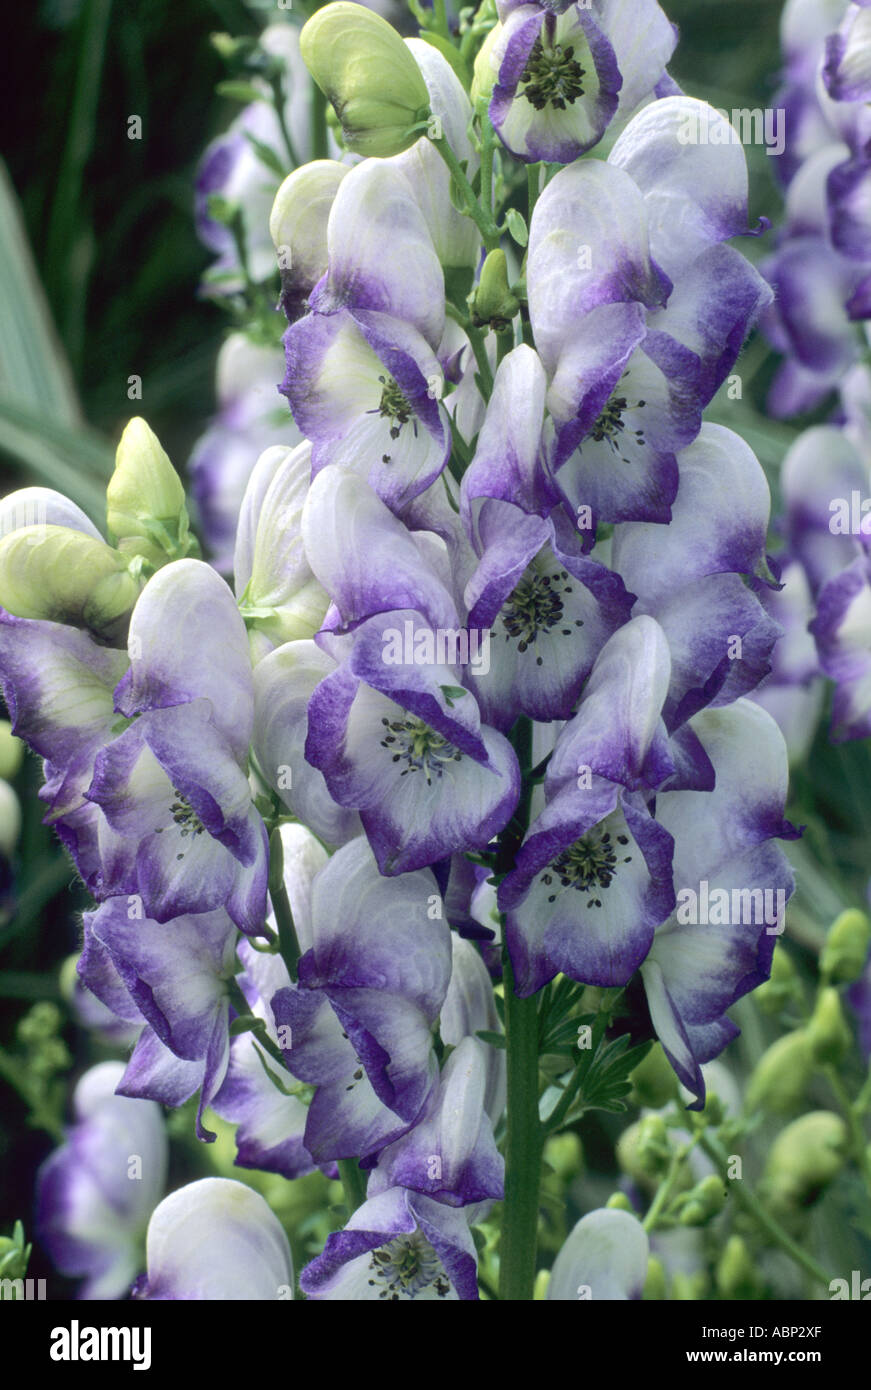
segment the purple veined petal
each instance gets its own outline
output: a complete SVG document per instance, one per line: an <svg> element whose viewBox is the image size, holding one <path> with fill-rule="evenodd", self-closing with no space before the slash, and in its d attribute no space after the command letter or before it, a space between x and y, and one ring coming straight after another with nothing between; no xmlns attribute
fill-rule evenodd
<svg viewBox="0 0 871 1390"><path fill-rule="evenodd" d="M228 1071L220 1090L212 1101L212 1108L220 1117L236 1125L236 1166L275 1173L290 1179L304 1176L315 1170L315 1165L304 1144L304 1133L309 1110L297 1096L283 1094L278 1085L286 1089L294 1082L256 1044L251 1034L242 1034L232 1039ZM265 1071L275 1078L275 1085Z"/></svg>
<svg viewBox="0 0 871 1390"><path fill-rule="evenodd" d="M484 961L473 943L454 932L451 936L452 954L451 980L440 1013L440 1034L445 1044L457 1047L464 1039L484 1030L498 1033L503 1031L496 1007L492 983ZM484 1057L486 1071L483 1106L495 1127L504 1113L507 1095L506 1054L503 1048L487 1046Z"/></svg>
<svg viewBox="0 0 871 1390"><path fill-rule="evenodd" d="M278 991L271 1002L279 1038L285 1042L284 1053L288 1068L295 1077L316 1088L307 1116L303 1138L305 1149L318 1164L346 1158L370 1160L409 1126L378 1097L353 1043L324 991L290 986Z"/></svg>
<svg viewBox="0 0 871 1390"><path fill-rule="evenodd" d="M302 514L302 536L311 569L339 609L344 626L349 629L376 614L409 608L420 610L436 627L455 628L459 622L453 598L436 573L425 564L416 540L363 479L334 465L317 474L312 483Z"/></svg>
<svg viewBox="0 0 871 1390"><path fill-rule="evenodd" d="M180 1106L194 1094L202 1084L204 1068L201 1060L192 1061L180 1059L165 1046L151 1027L146 1025L140 1034L117 1088L117 1094L135 1099L151 1099L173 1108Z"/></svg>
<svg viewBox="0 0 871 1390"><path fill-rule="evenodd" d="M457 211L450 198L450 175L441 157L425 135L408 149L385 162L399 169L408 181L430 234L440 263L445 267L476 267L482 240L474 222ZM440 120L445 137L459 160L467 162L466 173L471 180L478 168L479 158L470 141L467 129L472 117L471 106L466 92L446 58L430 44L418 38L406 38L405 42L420 68L429 93L431 113Z"/></svg>
<svg viewBox="0 0 871 1390"><path fill-rule="evenodd" d="M637 301L651 308L665 303L672 285L651 259L648 222L644 199L635 181L614 163L579 162L561 170L547 185L536 204L530 227L527 278L530 314L537 346L548 375L552 375L580 316L607 303Z"/></svg>
<svg viewBox="0 0 871 1390"><path fill-rule="evenodd" d="M329 1236L324 1250L300 1275L300 1285L308 1299L457 1301L477 1299L476 1254L468 1223L463 1213L398 1187L369 1198L352 1216L344 1229Z"/></svg>
<svg viewBox="0 0 871 1390"><path fill-rule="evenodd" d="M160 569L146 585L131 615L128 644L132 665L116 691L116 707L126 716L178 706L202 698L210 702L210 717L241 766L246 762L254 717L251 663L247 634L231 590L207 563L189 559L174 562Z"/></svg>
<svg viewBox="0 0 871 1390"><path fill-rule="evenodd" d="M444 326L444 278L427 225L408 181L394 163L379 159L366 159L351 169L338 187L327 226L328 268L326 278L313 291L308 302L317 313L332 314L341 308L371 310L390 315L414 327L434 351L438 346ZM402 245L401 257L385 257L386 244Z"/></svg>
<svg viewBox="0 0 871 1390"><path fill-rule="evenodd" d="M360 832L359 820L355 811L340 806L332 800L321 773L306 761L304 750L308 731L308 704L313 693L322 680L335 670L334 662L311 641L298 641L284 645L263 659L254 670L255 724L253 744L260 772L292 813L298 816L330 845L341 844Z"/></svg>
<svg viewBox="0 0 871 1390"><path fill-rule="evenodd" d="M649 317L650 332L669 335L697 355L701 364L698 392L699 405L705 407L732 369L750 331L765 308L773 301L773 291L758 271L734 248L717 244L702 252L688 269L676 278L674 291L666 308Z"/></svg>
<svg viewBox="0 0 871 1390"><path fill-rule="evenodd" d="M215 1300L266 1301L292 1297L293 1273L290 1248L283 1227L262 1196L240 1182L219 1178L205 1178L176 1190L163 1200L152 1215L147 1233L147 1277L136 1297L152 1301L179 1300Z"/></svg>
<svg viewBox="0 0 871 1390"><path fill-rule="evenodd" d="M527 514L508 501L484 499L476 509L473 537L479 557L477 568L466 585L463 595L470 625L491 626L503 605L536 555L553 537L553 526L540 516Z"/></svg>
<svg viewBox="0 0 871 1390"><path fill-rule="evenodd" d="M105 538L83 511L66 497L52 489L40 487L28 487L6 494L0 501L0 537L20 528L33 526L56 525L75 530L101 541Z"/></svg>
<svg viewBox="0 0 871 1390"><path fill-rule="evenodd" d="M543 365L534 350L523 343L509 352L497 368L493 391L471 464L463 476L460 499L461 514L466 530L470 531L475 499L496 498L513 504L530 513L547 514L555 503L557 496L547 474L544 456L543 439L547 382Z"/></svg>
<svg viewBox="0 0 871 1390"><path fill-rule="evenodd" d="M597 23L613 47L622 81L616 118L621 121L629 117L641 102L653 95L676 46L678 32L656 0L604 0L597 0L595 15Z"/></svg>
<svg viewBox="0 0 871 1390"><path fill-rule="evenodd" d="M625 984L648 954L656 927L668 917L674 905L671 870L673 843L670 835L652 820L642 804L634 806L625 798L621 809L599 814L618 799L616 787L606 800L600 792L568 789L558 794L529 834L540 842L548 843L541 831L546 819L562 832L560 853L548 855L522 900L509 907L506 920L506 936L519 996L528 997L559 971L582 983L607 987ZM518 855L518 887L528 876L528 867ZM579 816L586 800L588 806L585 825ZM503 906L507 906L510 894L506 880Z"/></svg>
<svg viewBox="0 0 871 1390"><path fill-rule="evenodd" d="M857 557L841 574L828 580L818 596L817 615L809 627L816 640L822 669L836 684L832 715L832 739L839 742L847 738L865 737L871 729L871 581L867 557Z"/></svg>
<svg viewBox="0 0 871 1390"><path fill-rule="evenodd" d="M212 1042L215 1024L222 1016L227 1027L227 988L235 968L236 928L224 910L178 918L164 925L142 918L126 898L106 901L90 918L90 931L107 949L134 1002L165 1045L184 1060L204 1059Z"/></svg>
<svg viewBox="0 0 871 1390"><path fill-rule="evenodd" d="M292 325L285 335L287 373L282 390L289 398L297 425L311 440L314 474L332 463L360 473L394 511L400 509L437 479L450 453L450 432L439 399L443 374L435 354L414 327L385 314L359 310L354 313L312 314Z"/></svg>
<svg viewBox="0 0 871 1390"><path fill-rule="evenodd" d="M629 174L642 194L650 229L650 249L655 260L674 280L707 246L747 232L748 178L744 151L737 133L715 109L704 102L685 96L674 96L653 102L634 116L616 142L609 156L609 164Z"/></svg>
<svg viewBox="0 0 871 1390"><path fill-rule="evenodd" d="M847 159L833 168L828 176L827 191L831 214L831 237L833 245L844 255L863 261L868 260L871 243L871 161L867 158Z"/></svg>
<svg viewBox="0 0 871 1390"><path fill-rule="evenodd" d="M481 730L486 763L477 762L427 723L342 670L322 683L312 699L306 757L323 772L332 796L341 804L357 806L382 874L394 875L433 864L456 851L485 846L506 824L516 805L519 792L519 771L516 757L507 740L490 728Z"/></svg>
<svg viewBox="0 0 871 1390"><path fill-rule="evenodd" d="M122 1063L106 1062L90 1069L79 1081L74 1096L76 1120L63 1144L42 1164L37 1179L37 1227L40 1240L59 1271L71 1278L87 1278L77 1297L87 1300L121 1299L140 1268L141 1230L163 1192L167 1166L167 1140L159 1105L129 1100L114 1093L123 1071ZM131 1180L132 1160L138 1160L138 1176Z"/></svg>
<svg viewBox="0 0 871 1390"><path fill-rule="evenodd" d="M705 422L696 441L678 455L680 482L668 529L642 522L627 524L616 531L611 560L629 588L650 604L701 577L728 572L750 575L764 573L765 548L771 498L764 473L752 450L739 436L721 426Z"/></svg>
<svg viewBox="0 0 871 1390"><path fill-rule="evenodd" d="M246 487L239 512L234 555L234 588L237 595L242 595L251 577L257 529L265 497L279 469L293 456L295 464L302 468L302 459L306 458L310 467L310 444L306 441L294 449L280 445L274 445L265 450L257 460Z"/></svg>
<svg viewBox="0 0 871 1390"><path fill-rule="evenodd" d="M548 1300L577 1301L581 1298L594 1300L640 1300L647 1275L649 1240L641 1224L631 1213L618 1210L601 1209L589 1213L575 1225L556 1257L546 1295Z"/></svg>
<svg viewBox="0 0 871 1390"><path fill-rule="evenodd" d="M827 91L834 100L843 102L868 101L871 97L871 17L859 0L858 4L849 5L838 32L829 36L826 41L823 77Z"/></svg>
<svg viewBox="0 0 871 1390"><path fill-rule="evenodd" d="M612 635L597 658L577 714L565 727L558 740L546 773L545 790L548 796L568 786L576 788L580 803L590 794L577 786L582 770L628 788L638 787L650 769L651 757L663 740L662 709L669 688L671 664L666 637L656 620L642 615L629 621Z"/></svg>
<svg viewBox="0 0 871 1390"><path fill-rule="evenodd" d="M678 487L677 451L696 437L701 426L700 363L695 354L663 333L648 333L641 347L628 360L622 373L613 373L597 384L588 399L582 400L577 419L558 433L553 459L557 485L572 516L582 520L667 522Z"/></svg>
<svg viewBox="0 0 871 1390"><path fill-rule="evenodd" d="M635 351L647 336L646 315L641 303L633 301L602 305L581 316L565 335L547 394L547 407L556 424L558 444L555 457L561 463L587 427L595 422Z"/></svg>
<svg viewBox="0 0 871 1390"><path fill-rule="evenodd" d="M715 769L716 781L713 792L679 791L662 793L657 797L656 819L675 839L675 882L683 885L714 874L719 867L772 837L795 837L796 832L783 817L789 773L784 739L773 720L756 704L743 698L723 708L703 710L691 723Z"/></svg>
<svg viewBox="0 0 871 1390"><path fill-rule="evenodd" d="M616 111L622 81L613 48L597 23L580 6L572 5L555 15L534 4L523 4L508 14L490 59L498 75L489 108L490 118L505 146L520 159L533 163L542 160L569 165L598 142ZM559 66L560 78L551 76L555 64ZM543 69L536 77L533 71L537 65Z"/></svg>
<svg viewBox="0 0 871 1390"><path fill-rule="evenodd" d="M787 532L791 549L801 561L814 593L851 563L857 553L865 518L860 507L868 492L868 469L856 445L844 430L830 425L819 425L802 432L786 452L781 471L781 486L785 504ZM846 509L849 515L846 533L840 514Z"/></svg>
<svg viewBox="0 0 871 1390"><path fill-rule="evenodd" d="M787 243L764 269L776 296L779 315L792 350L802 365L816 373L832 378L850 366L858 357L858 342L845 305L858 280L857 267L830 247L827 240L817 237L799 237Z"/></svg>
<svg viewBox="0 0 871 1390"><path fill-rule="evenodd" d="M103 861L102 897L141 895L145 915L161 922L190 912L209 911L223 904L240 929L251 934L260 934L265 916L266 874L266 831L251 801L247 780L208 717L205 700L144 716L98 755L88 799L101 807L100 844Z"/></svg>
<svg viewBox="0 0 871 1390"><path fill-rule="evenodd" d="M486 1076L484 1046L474 1038L466 1035L451 1054L423 1114L410 1131L383 1151L370 1181L369 1195L395 1187L403 1187L455 1208L504 1197L504 1162L496 1147L491 1123L484 1107Z"/></svg>
<svg viewBox="0 0 871 1390"><path fill-rule="evenodd" d="M133 1026L142 1024L143 1018L140 1010L132 998L107 948L91 929L95 913L83 913L83 947L76 968L78 980L101 1004L118 1018Z"/></svg>
<svg viewBox="0 0 871 1390"><path fill-rule="evenodd" d="M51 763L54 775L51 780L49 821L68 815L81 807L99 749L110 739L117 721L112 692L128 666L127 654L96 643L88 633L62 624L17 618L0 609L0 682L14 732Z"/></svg>

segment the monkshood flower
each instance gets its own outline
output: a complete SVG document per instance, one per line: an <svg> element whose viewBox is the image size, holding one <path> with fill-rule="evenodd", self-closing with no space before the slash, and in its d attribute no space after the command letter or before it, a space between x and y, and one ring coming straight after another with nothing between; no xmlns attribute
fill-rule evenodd
<svg viewBox="0 0 871 1390"><path fill-rule="evenodd" d="M457 1047L467 1038L473 1037L480 1031L503 1032L496 1006L490 977L482 956L471 941L454 932L451 936L452 964L450 983L440 1014L440 1034L445 1044ZM506 1096L506 1056L503 1048L489 1046L485 1051L484 1063L486 1072L483 1107L495 1127L504 1114ZM450 883L445 896L445 908L450 918Z"/></svg>
<svg viewBox="0 0 871 1390"><path fill-rule="evenodd" d="M300 1273L300 1287L309 1299L320 1300L453 1301L478 1299L476 1252L467 1218L460 1210L397 1186L369 1198L352 1216L344 1229L329 1236L323 1252Z"/></svg>
<svg viewBox="0 0 871 1390"><path fill-rule="evenodd" d="M186 559L164 567L148 583L131 618L128 646L132 664L115 692L116 709L132 721L127 729L98 753L87 799L102 812L98 832L102 869L99 897L140 896L145 915L159 922L223 906L240 929L257 935L265 917L266 873L266 831L252 801L247 776L248 750L254 722L254 694L247 634L230 589L207 564Z"/></svg>
<svg viewBox="0 0 871 1390"><path fill-rule="evenodd" d="M410 184L398 168L380 160L366 160L348 173L339 186L327 225L328 271L309 296L310 314L289 326L284 338L288 368L283 387L299 429L312 441L312 476L331 464L358 470L394 511L428 487L444 468L451 448L448 416L440 402L443 374L436 355L444 328L444 278L432 238ZM403 250L402 258L384 258L385 242L401 233Z"/></svg>
<svg viewBox="0 0 871 1390"><path fill-rule="evenodd" d="M740 998L768 978L775 941L784 928L784 908L793 888L793 872L775 838L794 838L798 833L783 817L788 781L788 759L783 737L773 719L759 706L743 698L724 708L703 710L690 723L715 771L715 783L712 791L679 790L659 793L656 803L656 820L674 843L673 877L677 898L675 912L659 926L641 970L653 1023L669 1059L683 1085L698 1098L690 1108L702 1108L706 1089L700 1066L717 1056L739 1031L726 1012Z"/></svg>
<svg viewBox="0 0 871 1390"><path fill-rule="evenodd" d="M282 1226L262 1196L240 1182L218 1178L205 1178L176 1190L162 1201L149 1220L147 1235L147 1272L134 1285L133 1298L150 1301L201 1300L268 1301L293 1298L293 1272L290 1248Z"/></svg>
<svg viewBox="0 0 871 1390"><path fill-rule="evenodd" d="M167 1165L167 1139L159 1105L131 1100L114 1094L123 1071L122 1063L106 1062L90 1069L78 1082L73 1097L75 1120L64 1143L42 1165L37 1180L37 1219L40 1239L60 1272L72 1278L85 1278L77 1297L90 1300L123 1298L141 1265L141 1254L146 1225L164 1190Z"/></svg>
<svg viewBox="0 0 871 1390"><path fill-rule="evenodd" d="M601 1209L587 1214L574 1227L556 1257L547 1289L547 1299L563 1301L594 1300L640 1300L647 1275L649 1240L641 1224L632 1214L621 1210Z"/></svg>
<svg viewBox="0 0 871 1390"><path fill-rule="evenodd" d="M269 446L291 446L299 442L300 435L275 393L285 367L280 346L270 347L250 341L243 333L231 333L221 347L216 367L217 415L194 446L188 464L199 526L214 565L222 574L231 574L237 523L244 494L256 462Z"/></svg>
<svg viewBox="0 0 871 1390"><path fill-rule="evenodd" d="M317 1162L376 1152L416 1120L439 1074L430 1032L447 993L451 970L450 935L434 876L424 870L387 880L379 874L367 841L361 836L338 851L312 879L310 905L311 946L299 962L299 988L280 991L271 1000L279 1035L289 1038L283 1049L288 1068L301 1080L318 1087L308 1113L304 1144Z"/></svg>
<svg viewBox="0 0 871 1390"><path fill-rule="evenodd" d="M265 79L254 75L251 83L262 91L262 97L245 106L226 132L207 146L197 171L195 191L196 230L200 239L216 257L204 280L208 294L216 296L234 295L244 288L247 278L258 285L274 275L277 264L268 231L269 213L280 179L275 166L289 169L308 158L310 150L310 80L299 50L299 33L291 23L280 23L265 28L257 43L266 57L279 65L284 108L278 114L272 89ZM237 215L241 222L241 237L235 236L231 224ZM244 247L245 265L240 264L240 243Z"/></svg>
<svg viewBox="0 0 871 1390"><path fill-rule="evenodd" d="M644 793L674 777L675 767L661 715L671 672L665 633L652 618L642 616L625 625L606 643L589 680L577 715L560 734L545 776L545 808L532 825L512 869L499 888L499 905L506 913L507 940L518 993L523 997L535 992L560 971L581 982L603 986L626 983L650 949L654 931L674 907L671 836L651 816Z"/></svg>
<svg viewBox="0 0 871 1390"><path fill-rule="evenodd" d="M787 558L780 568L780 577L783 587L780 591L768 591L760 595L760 602L784 632L773 650L770 672L749 696L771 714L783 733L791 765L804 762L821 716L824 699L824 682L819 673L819 661L813 637L807 628L814 615L814 607L805 571L799 562Z"/></svg>
<svg viewBox="0 0 871 1390"><path fill-rule="evenodd" d="M871 562L866 554L856 558L844 571L826 584L819 596L816 615L809 628L816 640L822 672L835 682L831 737L833 741L867 737L871 730Z"/></svg>

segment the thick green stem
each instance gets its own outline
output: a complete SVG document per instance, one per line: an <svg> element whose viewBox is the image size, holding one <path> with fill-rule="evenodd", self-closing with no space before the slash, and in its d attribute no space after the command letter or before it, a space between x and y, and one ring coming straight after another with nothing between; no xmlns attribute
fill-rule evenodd
<svg viewBox="0 0 871 1390"><path fill-rule="evenodd" d="M432 144L438 151L450 171L466 205L466 210L478 227L488 251L499 247L500 233L491 214L484 209L476 197L473 189L460 163L445 137L432 138Z"/></svg>
<svg viewBox="0 0 871 1390"><path fill-rule="evenodd" d="M507 1099L507 1133L505 1153L505 1193L500 1250L500 1279L499 1294L501 1300L532 1301L536 1269L538 1215L543 1136L539 1118L538 1013L536 997L521 999L514 994L514 981L510 961L506 959L504 975L508 1094Z"/></svg>

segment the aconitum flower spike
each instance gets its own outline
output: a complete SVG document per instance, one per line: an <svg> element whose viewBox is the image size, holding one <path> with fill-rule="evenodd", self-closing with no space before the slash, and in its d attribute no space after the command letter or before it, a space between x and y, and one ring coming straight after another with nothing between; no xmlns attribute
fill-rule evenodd
<svg viewBox="0 0 871 1390"><path fill-rule="evenodd" d="M218 1178L205 1178L176 1190L161 1202L149 1221L147 1237L147 1273L138 1280L132 1293L135 1298L152 1301L193 1300L271 1301L292 1298L293 1276L291 1253L284 1230L262 1196L240 1182Z"/></svg>

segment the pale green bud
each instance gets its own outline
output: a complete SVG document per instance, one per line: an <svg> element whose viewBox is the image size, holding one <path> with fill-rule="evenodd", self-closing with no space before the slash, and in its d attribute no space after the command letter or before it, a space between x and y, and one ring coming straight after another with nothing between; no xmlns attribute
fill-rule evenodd
<svg viewBox="0 0 871 1390"><path fill-rule="evenodd" d="M189 523L182 483L153 431L141 417L133 417L125 428L117 447L115 470L107 488L107 527L119 550L127 556L140 555L153 567L161 566L167 559L180 558L190 553Z"/></svg>
<svg viewBox="0 0 871 1390"><path fill-rule="evenodd" d="M814 1066L814 1060L810 1042L806 1030L797 1030L778 1039L763 1054L751 1076L747 1092L747 1107L750 1112L762 1108L778 1114L784 1114L796 1108L802 1100Z"/></svg>
<svg viewBox="0 0 871 1390"><path fill-rule="evenodd" d="M24 744L12 732L12 727L8 720L0 720L0 778L8 780L14 777L20 769L24 754Z"/></svg>
<svg viewBox="0 0 871 1390"><path fill-rule="evenodd" d="M606 1203L606 1209L625 1211L633 1215L635 1210L627 1195L621 1191L615 1191L608 1199Z"/></svg>
<svg viewBox="0 0 871 1390"><path fill-rule="evenodd" d="M385 157L400 153L421 136L421 130L413 128L430 119L429 95L422 75L407 46L389 23L372 11L346 0L339 0L316 11L303 27L300 37L300 52L313 78L333 106L340 121L344 143L349 150L365 156Z"/></svg>
<svg viewBox="0 0 871 1390"><path fill-rule="evenodd" d="M478 107L479 100L489 104L498 73L497 65L494 59L494 49L504 33L502 23L497 23L489 32L475 59L470 97L473 107Z"/></svg>
<svg viewBox="0 0 871 1390"><path fill-rule="evenodd" d="M762 1184L766 1196L776 1212L795 1212L812 1204L842 1170L848 1156L849 1140L847 1126L841 1117L829 1111L815 1111L801 1116L783 1130L770 1150Z"/></svg>
<svg viewBox="0 0 871 1390"><path fill-rule="evenodd" d="M722 1211L726 1203L728 1195L722 1179L712 1173L704 1179L681 1198L681 1205L678 1219L682 1226L698 1226L704 1224Z"/></svg>
<svg viewBox="0 0 871 1390"><path fill-rule="evenodd" d="M625 1130L618 1141L617 1152L618 1163L625 1173L643 1185L655 1184L664 1173L670 1161L670 1151L666 1126L660 1115L648 1115Z"/></svg>
<svg viewBox="0 0 871 1390"><path fill-rule="evenodd" d="M677 1096L677 1079L660 1043L656 1042L642 1061L630 1075L633 1088L630 1098L633 1104L653 1109L660 1109Z"/></svg>
<svg viewBox="0 0 871 1390"><path fill-rule="evenodd" d="M863 974L871 943L871 921L865 913L857 909L852 909L842 913L831 926L820 959L820 967L824 977L836 984L854 982Z"/></svg>
<svg viewBox="0 0 871 1390"><path fill-rule="evenodd" d="M533 1290L533 1301L545 1301L547 1297L547 1292L551 1276L550 1270L539 1270L536 1275Z"/></svg>
<svg viewBox="0 0 871 1390"><path fill-rule="evenodd" d="M508 280L506 254L500 247L489 253L482 268L479 283L468 299L473 325L477 327L488 325L497 331L506 328L519 309L519 301L511 292Z"/></svg>
<svg viewBox="0 0 871 1390"><path fill-rule="evenodd" d="M672 1301L699 1301L705 1298L707 1290L707 1279L704 1272L689 1274L678 1271L672 1277L671 1296Z"/></svg>
<svg viewBox="0 0 871 1390"><path fill-rule="evenodd" d="M743 1239L738 1235L732 1235L728 1239L716 1266L716 1284L719 1292L725 1299L754 1299L758 1293L758 1284L755 1267Z"/></svg>
<svg viewBox="0 0 871 1390"><path fill-rule="evenodd" d="M562 1134L551 1137L546 1144L544 1152L545 1160L562 1181L569 1181L579 1175L583 1168L583 1151L580 1139L575 1133L568 1131Z"/></svg>
<svg viewBox="0 0 871 1390"><path fill-rule="evenodd" d="M334 160L317 160L293 171L281 184L275 198L269 220L270 235L275 246L283 292L299 299L306 297L327 269L327 223L340 183L350 169Z"/></svg>
<svg viewBox="0 0 871 1390"><path fill-rule="evenodd" d="M773 956L769 980L760 985L754 993L753 997L759 1008L767 1014L774 1015L780 1012L796 999L800 992L797 975L791 957L781 944L777 944Z"/></svg>
<svg viewBox="0 0 871 1390"><path fill-rule="evenodd" d="M665 1268L662 1262L658 1257L651 1255L648 1259L647 1273L642 1295L644 1301L664 1301L667 1297L667 1282Z"/></svg>
<svg viewBox="0 0 871 1390"><path fill-rule="evenodd" d="M852 1036L844 1016L837 990L830 986L820 989L807 1031L815 1061L824 1065L830 1064L837 1065L847 1054L852 1044Z"/></svg>
<svg viewBox="0 0 871 1390"><path fill-rule="evenodd" d="M139 584L129 573L125 559L112 547L81 532L66 527L47 525L18 530L0 540L0 605L17 617L49 620L88 628L107 641L115 640L125 633L127 618L139 595Z"/></svg>
<svg viewBox="0 0 871 1390"><path fill-rule="evenodd" d="M22 816L19 799L13 787L4 780L0 780L0 851L8 857L12 856L21 834Z"/></svg>

